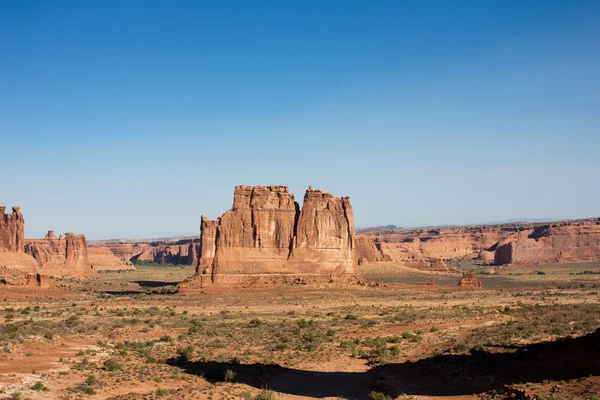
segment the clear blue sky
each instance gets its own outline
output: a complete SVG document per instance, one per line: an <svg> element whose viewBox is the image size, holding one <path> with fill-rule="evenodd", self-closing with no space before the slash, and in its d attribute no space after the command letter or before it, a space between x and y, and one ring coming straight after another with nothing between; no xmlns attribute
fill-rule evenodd
<svg viewBox="0 0 600 400"><path fill-rule="evenodd" d="M86 233L88 238L143 237L196 234L201 213L214 219L231 206L234 185L288 185L300 201L308 185L352 198L357 226L456 224L522 218L570 218L600 215L600 1L584 1L350 1L126 1L48 1L0 1L0 205L22 205L28 238L41 236L49 229Z"/></svg>

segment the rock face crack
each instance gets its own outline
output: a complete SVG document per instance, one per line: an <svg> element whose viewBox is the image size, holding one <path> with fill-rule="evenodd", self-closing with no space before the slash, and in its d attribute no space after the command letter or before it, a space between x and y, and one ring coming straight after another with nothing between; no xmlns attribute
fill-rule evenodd
<svg viewBox="0 0 600 400"><path fill-rule="evenodd" d="M355 252L355 234L352 210L349 197L338 198L324 192L310 188L306 191L302 209L286 186L242 186L235 187L233 207L215 221L202 216L200 254L196 273L201 285L210 283L227 284L243 283L264 276L310 276L330 279L355 277L358 273Z"/></svg>

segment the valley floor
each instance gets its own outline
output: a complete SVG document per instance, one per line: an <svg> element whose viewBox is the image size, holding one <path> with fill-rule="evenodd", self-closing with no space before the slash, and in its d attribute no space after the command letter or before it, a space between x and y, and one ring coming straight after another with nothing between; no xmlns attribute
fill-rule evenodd
<svg viewBox="0 0 600 400"><path fill-rule="evenodd" d="M33 291L1 288L0 297L0 398L21 399L255 399L345 398L350 399L385 399L389 396L405 399L537 398L542 399L597 399L600 392L600 279L600 263L500 268L460 265L461 269L476 271L485 288L463 291L455 286L461 275L416 272L390 264L361 265L361 272L368 280L386 282L386 287L340 286L329 284L264 287L244 289L208 289L187 295L174 293L176 284L193 273L193 266L142 266L137 271L103 273L91 279L57 280L53 289Z"/></svg>

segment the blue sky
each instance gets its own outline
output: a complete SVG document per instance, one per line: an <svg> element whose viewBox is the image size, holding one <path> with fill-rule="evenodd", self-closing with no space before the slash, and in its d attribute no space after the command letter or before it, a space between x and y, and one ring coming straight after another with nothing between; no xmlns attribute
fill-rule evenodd
<svg viewBox="0 0 600 400"><path fill-rule="evenodd" d="M405 226L471 223L519 218L568 218L600 216L600 111L600 2L594 1L230 1L4 1L0 5L0 204L21 206L26 219L26 237L40 237L49 229L86 233L88 238L149 237L197 234L201 213L215 219L231 206L234 185L288 185L300 202L308 185L352 198L357 227L390 224Z"/></svg>

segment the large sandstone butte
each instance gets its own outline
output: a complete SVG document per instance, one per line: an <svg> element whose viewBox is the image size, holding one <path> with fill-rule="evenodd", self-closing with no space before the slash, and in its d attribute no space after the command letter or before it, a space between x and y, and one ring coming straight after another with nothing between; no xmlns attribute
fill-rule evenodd
<svg viewBox="0 0 600 400"><path fill-rule="evenodd" d="M38 265L38 270L45 274L52 276L86 276L95 275L97 272L93 267L88 257L87 241L83 234L66 233L64 237L56 238L51 230L45 238L41 239L26 239L25 251L35 259Z"/></svg>
<svg viewBox="0 0 600 400"><path fill-rule="evenodd" d="M408 262L437 259L446 260L457 258L475 258L489 263L504 264L568 261L581 261L596 260L600 255L600 219L585 219L550 223L516 223L497 225L443 228L405 229L366 231L357 240L357 256L361 263L386 261L397 262Z"/></svg>
<svg viewBox="0 0 600 400"><path fill-rule="evenodd" d="M25 243L24 236L24 219L19 207L13 207L13 212L10 214L5 214L6 206L0 206L0 283L14 285L23 285L48 286L49 283L46 276L37 273L37 262L29 255L24 252Z"/></svg>
<svg viewBox="0 0 600 400"><path fill-rule="evenodd" d="M202 227L200 256L195 277L183 283L181 288L210 284L242 284L284 279L308 279L349 280L358 276L355 252L355 237L353 215L349 197L339 198L311 188L306 191L302 210L286 186L241 186L235 187L233 207L216 220L212 221L202 216Z"/></svg>

